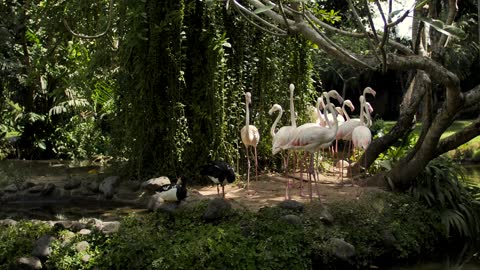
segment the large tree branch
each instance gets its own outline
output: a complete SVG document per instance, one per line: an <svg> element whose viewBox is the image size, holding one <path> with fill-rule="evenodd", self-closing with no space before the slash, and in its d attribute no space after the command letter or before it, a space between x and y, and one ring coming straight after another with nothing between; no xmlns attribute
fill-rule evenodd
<svg viewBox="0 0 480 270"><path fill-rule="evenodd" d="M480 135L480 116L470 125L463 129L445 138L440 141L434 154L436 157L444 153L454 149Z"/></svg>
<svg viewBox="0 0 480 270"><path fill-rule="evenodd" d="M419 69L423 70L429 74L432 79L441 84L447 87L451 87L455 89L455 91L460 91L460 81L456 75L438 63L427 57L420 56L416 55L408 56L400 56L393 54L388 54L388 61L390 68L398 70L414 70Z"/></svg>

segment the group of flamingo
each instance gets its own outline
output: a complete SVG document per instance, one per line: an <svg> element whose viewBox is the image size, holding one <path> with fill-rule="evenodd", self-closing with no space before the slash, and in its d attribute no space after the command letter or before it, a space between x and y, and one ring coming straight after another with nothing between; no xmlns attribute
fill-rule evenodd
<svg viewBox="0 0 480 270"><path fill-rule="evenodd" d="M350 100L344 100L335 89L328 92L324 92L318 98L315 110L316 114L316 118L314 122L301 125L297 127L293 100L295 86L291 83L289 87L290 93L290 106L291 126L283 126L276 131L276 127L282 116L283 110L279 104L274 104L269 111L270 116L275 112L279 112L270 130L272 138L272 156L284 150L289 151L302 150L310 154L310 161L308 170L310 197L312 201L312 175L316 185L317 176L314 167L314 154L321 149L330 149L334 152L338 152L338 140L343 140L349 142L350 147L366 149L370 143L372 136L369 128L372 122L370 114L373 110L371 106L366 100L365 95L368 94L375 96L376 92L371 87L366 87L359 99L360 103L360 117L351 120L344 106L348 106L354 112L354 106ZM246 149L246 153L248 169L247 176L247 190L249 190L250 172L249 147L253 146L255 158L256 176L258 179L258 161L256 148L260 139L260 135L258 130L254 125L250 125L249 118L249 104L251 104L251 92L245 92L246 114L246 124L241 130L241 137ZM290 199L289 191L290 181L287 181L285 198ZM336 99L342 106L336 108L330 100L331 98ZM288 167L288 152L284 161L285 171ZM303 178L300 183L301 194L303 197ZM331 144L336 140L335 149ZM343 182L343 166L341 172ZM319 196L317 187L317 195Z"/></svg>

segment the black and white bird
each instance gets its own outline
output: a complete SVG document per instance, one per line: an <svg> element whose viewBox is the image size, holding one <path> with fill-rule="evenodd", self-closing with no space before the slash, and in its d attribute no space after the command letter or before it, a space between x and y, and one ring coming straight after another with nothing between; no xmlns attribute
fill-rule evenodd
<svg viewBox="0 0 480 270"><path fill-rule="evenodd" d="M222 197L225 198L224 186L228 183L234 182L236 177L233 167L226 162L217 160L206 165L202 166L200 174L208 177L211 181L217 185L217 194L219 194L219 189L218 185L222 185Z"/></svg>
<svg viewBox="0 0 480 270"><path fill-rule="evenodd" d="M160 186L156 191L159 195L164 201L173 202L179 202L183 200L187 197L187 191L186 184L187 186L187 181L186 177L182 176L183 177L179 178L175 184L168 184Z"/></svg>

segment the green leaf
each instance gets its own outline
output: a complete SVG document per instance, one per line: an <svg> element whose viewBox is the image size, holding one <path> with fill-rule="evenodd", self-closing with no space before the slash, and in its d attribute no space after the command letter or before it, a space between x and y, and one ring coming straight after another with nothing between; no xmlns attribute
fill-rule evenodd
<svg viewBox="0 0 480 270"><path fill-rule="evenodd" d="M45 142L43 141L37 141L37 145L40 149L45 150L46 148Z"/></svg>
<svg viewBox="0 0 480 270"><path fill-rule="evenodd" d="M256 9L254 12L256 14L258 14L272 9L275 7L272 5L267 5Z"/></svg>
<svg viewBox="0 0 480 270"><path fill-rule="evenodd" d="M450 25L445 25L443 21L434 19L426 18L420 18L420 20L436 29L438 31L448 36L451 36L460 39L465 39L466 37L466 33L460 28Z"/></svg>
<svg viewBox="0 0 480 270"><path fill-rule="evenodd" d="M422 7L426 4L427 4L429 0L424 0L422 1L415 6L415 9L418 9Z"/></svg>

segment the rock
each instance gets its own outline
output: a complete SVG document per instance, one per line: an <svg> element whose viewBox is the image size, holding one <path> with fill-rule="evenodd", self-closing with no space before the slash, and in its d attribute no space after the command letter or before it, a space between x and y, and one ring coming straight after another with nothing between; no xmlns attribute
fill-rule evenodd
<svg viewBox="0 0 480 270"><path fill-rule="evenodd" d="M212 221L217 220L225 216L232 207L232 205L227 201L221 198L216 198L212 200L211 200L208 205L204 213L203 218L206 221Z"/></svg>
<svg viewBox="0 0 480 270"><path fill-rule="evenodd" d="M5 192L10 193L14 193L18 191L19 190L17 186L15 184L11 184L7 186L3 189L4 191Z"/></svg>
<svg viewBox="0 0 480 270"><path fill-rule="evenodd" d="M282 216L280 219L282 221L295 226L296 227L302 227L303 225L302 221L300 217L296 215L289 214L289 215Z"/></svg>
<svg viewBox="0 0 480 270"><path fill-rule="evenodd" d="M19 190L26 190L34 186L35 186L35 184L31 182L27 181L25 182L24 182L20 185Z"/></svg>
<svg viewBox="0 0 480 270"><path fill-rule="evenodd" d="M149 200L147 204L147 209L154 211L161 207L161 206L164 202L165 201L161 198L160 194L156 193L157 194L152 195Z"/></svg>
<svg viewBox="0 0 480 270"><path fill-rule="evenodd" d="M38 238L34 244L34 249L33 247L32 255L37 257L40 258L45 258L49 256L51 252L50 245L50 244L54 239L54 237L50 235L44 235L39 238L39 240Z"/></svg>
<svg viewBox="0 0 480 270"><path fill-rule="evenodd" d="M158 190L159 187L163 185L171 184L171 182L169 178L165 176L160 176L162 177L154 178L150 179L144 182L139 186L143 189L145 189L150 191L154 191Z"/></svg>
<svg viewBox="0 0 480 270"><path fill-rule="evenodd" d="M105 178L99 186L99 190L104 194L105 198L110 199L113 197L114 191L114 187L117 183L119 178L121 178L118 176L112 176Z"/></svg>
<svg viewBox="0 0 480 270"><path fill-rule="evenodd" d="M90 246L88 242L86 241L80 241L82 242L78 242L75 246L75 250L78 252L81 252L86 251L89 247Z"/></svg>
<svg viewBox="0 0 480 270"><path fill-rule="evenodd" d="M86 228L88 226L84 223L79 221L73 221L70 227L70 231L71 230L75 232L79 232L81 230Z"/></svg>
<svg viewBox="0 0 480 270"><path fill-rule="evenodd" d="M74 238L75 238L76 234L73 232L67 230L63 233L61 235L62 242L62 246L66 246L70 243L71 243Z"/></svg>
<svg viewBox="0 0 480 270"><path fill-rule="evenodd" d="M15 220L11 219L2 219L4 220L0 220L0 225L7 226L14 226L18 223Z"/></svg>
<svg viewBox="0 0 480 270"><path fill-rule="evenodd" d="M101 230L102 226L103 226L103 222L100 220L95 218L91 218L87 220L87 225L91 228L98 229L96 230Z"/></svg>
<svg viewBox="0 0 480 270"><path fill-rule="evenodd" d="M35 185L28 189L28 192L31 193L40 193L44 188L45 184L42 183L40 184Z"/></svg>
<svg viewBox="0 0 480 270"><path fill-rule="evenodd" d="M278 204L278 208L279 207L283 209L295 211L302 212L304 209L304 204L300 202L293 200L284 200Z"/></svg>
<svg viewBox="0 0 480 270"><path fill-rule="evenodd" d="M64 188L66 190L70 190L78 188L81 186L81 181L77 179L73 179L69 180L65 185Z"/></svg>
<svg viewBox="0 0 480 270"><path fill-rule="evenodd" d="M118 232L118 231L120 227L120 222L116 221L113 221L109 222L103 222L101 230L104 234L110 234Z"/></svg>
<svg viewBox="0 0 480 270"><path fill-rule="evenodd" d="M140 188L140 183L137 181L124 181L119 185L122 185L120 186L130 192L135 192L139 190Z"/></svg>
<svg viewBox="0 0 480 270"><path fill-rule="evenodd" d="M95 192L95 193L99 191L99 183L97 182L91 182L86 185L86 189L90 191Z"/></svg>
<svg viewBox="0 0 480 270"><path fill-rule="evenodd" d="M34 269L42 269L42 265L40 259L36 257L21 257L17 260L17 264L15 268L16 269L23 269L27 270Z"/></svg>
<svg viewBox="0 0 480 270"><path fill-rule="evenodd" d="M51 183L47 183L44 187L42 191L41 190L41 195L43 196L47 196L52 194L52 193L55 189L56 188L55 184Z"/></svg>
<svg viewBox="0 0 480 270"><path fill-rule="evenodd" d="M348 260L356 254L354 246L347 242L341 239L337 238L331 238L330 241L333 254L338 258L344 260Z"/></svg>
<svg viewBox="0 0 480 270"><path fill-rule="evenodd" d="M384 246L388 249L394 248L397 242L397 240L396 238L390 230L385 230L382 235Z"/></svg>
<svg viewBox="0 0 480 270"><path fill-rule="evenodd" d="M326 225L332 225L334 221L333 215L330 212L326 206L324 206L321 211L319 217L322 222Z"/></svg>
<svg viewBox="0 0 480 270"><path fill-rule="evenodd" d="M87 229L82 229L77 233L83 235L87 235L91 234L91 230Z"/></svg>
<svg viewBox="0 0 480 270"><path fill-rule="evenodd" d="M86 254L82 256L81 259L84 263L86 263L90 260L91 256L88 254Z"/></svg>

